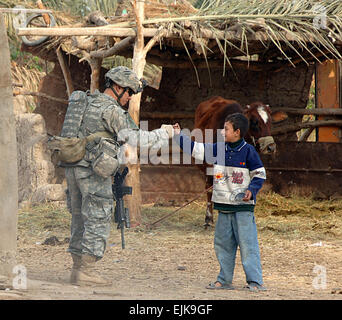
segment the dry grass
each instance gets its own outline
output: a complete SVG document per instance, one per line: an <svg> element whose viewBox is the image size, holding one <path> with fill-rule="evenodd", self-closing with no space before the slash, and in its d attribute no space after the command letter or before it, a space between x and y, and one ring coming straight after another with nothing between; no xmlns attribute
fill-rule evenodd
<svg viewBox="0 0 342 320"><path fill-rule="evenodd" d="M256 210L257 223L260 235L272 241L274 236L281 239L295 239L318 240L332 240L341 238L342 216L342 200L317 200L307 197L301 197L297 196L286 198L274 193L268 193L259 197L258 204Z"/></svg>
<svg viewBox="0 0 342 320"><path fill-rule="evenodd" d="M292 196L287 198L271 192L259 194L255 213L259 234L265 243L286 240L294 240L325 241L342 239L342 200L328 200L320 201L307 197ZM165 207L145 204L142 208L142 226L126 230L127 233L138 233L143 236L153 233L164 234L165 236L182 237L187 233L190 237L212 235L213 229L205 230L203 226L205 213L205 202L195 202L155 225L150 230L147 226L177 209L176 207ZM70 215L64 205L50 203L27 207L20 210L18 216L18 223L19 235L44 240L46 236L55 235L59 238L68 237L70 227ZM112 224L112 232L117 233L116 225ZM217 216L215 212L215 220Z"/></svg>
<svg viewBox="0 0 342 320"><path fill-rule="evenodd" d="M34 92L39 92L39 86L40 82L46 73L33 68L33 69L23 65L18 64L12 60L11 66L13 83L21 87L13 87L19 91ZM29 95L21 96L28 112L32 112L36 107L37 102L37 98ZM27 65L31 62L27 61ZM31 58L35 58L32 55Z"/></svg>
<svg viewBox="0 0 342 320"><path fill-rule="evenodd" d="M18 215L18 234L20 239L32 239L34 242L40 240L45 240L45 238L51 235L55 235L59 238L65 237L69 235L71 215L63 205L51 203L47 203L45 204L27 206L19 210Z"/></svg>

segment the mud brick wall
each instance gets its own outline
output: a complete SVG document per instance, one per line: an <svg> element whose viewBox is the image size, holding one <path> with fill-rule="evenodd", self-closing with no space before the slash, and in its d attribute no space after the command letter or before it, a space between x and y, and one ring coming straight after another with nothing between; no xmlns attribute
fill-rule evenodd
<svg viewBox="0 0 342 320"><path fill-rule="evenodd" d="M299 66L295 68L289 67L277 72L264 72L247 70L243 69L227 70L224 77L222 68L210 69L211 80L211 84L208 69L198 69L200 84L199 88L194 69L177 69L163 68L162 78L159 90L149 88L145 90L141 106L141 111L160 112L180 111L194 112L199 103L213 96L218 95L227 98L236 100L243 105L249 104L255 101L261 101L271 106L278 107L305 108L308 102L309 92L314 71L314 66ZM189 119L178 119L181 126L193 129L193 120ZM161 124L162 120L149 121L152 129L157 127ZM146 100L146 96L151 97Z"/></svg>

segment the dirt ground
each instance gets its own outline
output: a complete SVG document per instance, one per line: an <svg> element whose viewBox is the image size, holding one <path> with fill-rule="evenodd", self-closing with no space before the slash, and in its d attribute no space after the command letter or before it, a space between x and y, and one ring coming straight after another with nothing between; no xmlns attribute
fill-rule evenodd
<svg viewBox="0 0 342 320"><path fill-rule="evenodd" d="M152 222L176 209L152 205L145 205L142 210L143 226L126 230L126 248L122 251L120 234L113 223L105 255L103 259L97 263L97 269L102 276L112 281L112 285L107 287L79 287L68 283L71 267L71 256L66 252L69 233L70 217L63 204L49 204L37 207L21 208L18 217L18 238L17 263L27 269L27 289L0 288L0 300L151 300L324 300L342 300L342 200L316 201L309 199L291 199L268 193L261 197L256 215L265 286L269 289L264 292L251 292L243 290L245 279L238 251L233 285L236 290L209 290L204 287L216 278L219 268L213 248L214 228L203 229L205 202L198 202L190 205L151 229L145 228L146 224ZM58 243L44 244L45 240L54 236L58 238Z"/></svg>

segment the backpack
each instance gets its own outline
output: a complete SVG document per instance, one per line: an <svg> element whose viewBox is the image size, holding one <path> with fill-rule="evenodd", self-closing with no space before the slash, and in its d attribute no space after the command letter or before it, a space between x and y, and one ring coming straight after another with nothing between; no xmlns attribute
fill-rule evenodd
<svg viewBox="0 0 342 320"><path fill-rule="evenodd" d="M84 114L87 108L89 91L85 92L77 90L72 93L69 98L69 105L65 117L62 130L60 136L51 136L48 140L48 148L56 154L57 160L66 163L75 163L83 159L85 155L87 143L94 141L97 138L112 138L112 134L108 132L96 132L88 136L82 138L78 137L79 130L83 121Z"/></svg>

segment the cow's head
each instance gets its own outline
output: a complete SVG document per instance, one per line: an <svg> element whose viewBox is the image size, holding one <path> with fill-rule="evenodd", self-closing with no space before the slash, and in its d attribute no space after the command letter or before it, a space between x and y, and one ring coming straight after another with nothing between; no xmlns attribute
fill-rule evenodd
<svg viewBox="0 0 342 320"><path fill-rule="evenodd" d="M272 113L269 105L266 105L261 102L255 102L244 107L244 113L249 120L250 124L248 133L246 138L250 138L262 154L270 154L275 153L276 149L276 145L272 136L271 135L271 126L272 122L278 122L283 120L287 118L286 114L282 112L278 112Z"/></svg>

